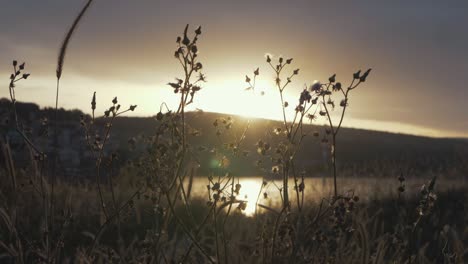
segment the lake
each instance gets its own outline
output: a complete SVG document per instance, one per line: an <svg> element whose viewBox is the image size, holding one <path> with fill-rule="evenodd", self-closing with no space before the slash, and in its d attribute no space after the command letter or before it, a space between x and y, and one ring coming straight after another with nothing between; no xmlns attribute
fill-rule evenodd
<svg viewBox="0 0 468 264"><path fill-rule="evenodd" d="M266 180L266 185L262 187L264 181L262 177L255 176L253 177L235 177L235 183L241 185L240 191L237 197L240 200L246 201L247 205L243 212L247 215L253 215L255 212L255 206L257 199L259 204L274 208L280 207L282 199L279 189L282 187L282 180ZM363 201L398 196L399 181L395 178L338 178L337 182L340 194L353 193ZM319 203L322 198L330 198L333 194L333 179L328 177L324 178L317 178L309 177L305 178L304 201L308 203ZM199 198L208 200L208 194L207 185L210 184L208 178L198 177L194 178L191 195L195 198ZM459 188L466 185L466 180L444 179L437 179L436 184L436 192L446 190ZM405 195L413 195L419 192L423 184L427 184L431 177L425 179L421 178L417 179L412 178L405 181ZM296 204L296 193L294 190L294 181L290 178L289 185L289 194L292 206ZM220 181L222 187L226 184L227 179ZM230 186L226 193L226 197L231 192ZM258 211L265 210L258 207ZM213 182L217 181L218 178L214 178Z"/></svg>

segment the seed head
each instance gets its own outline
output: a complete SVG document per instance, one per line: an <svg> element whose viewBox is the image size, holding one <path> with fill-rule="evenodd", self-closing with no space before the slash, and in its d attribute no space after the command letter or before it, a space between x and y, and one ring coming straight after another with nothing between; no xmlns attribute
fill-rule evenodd
<svg viewBox="0 0 468 264"><path fill-rule="evenodd" d="M259 75L259 68L258 68L254 71L254 75L257 76Z"/></svg>
<svg viewBox="0 0 468 264"><path fill-rule="evenodd" d="M241 188L241 184L237 183L235 186L235 188L234 192L238 194L239 194Z"/></svg>
<svg viewBox="0 0 468 264"><path fill-rule="evenodd" d="M359 79L360 77L361 70L357 71L357 72L353 74L353 78L355 79Z"/></svg>
<svg viewBox="0 0 468 264"><path fill-rule="evenodd" d="M310 88L310 90L316 92L320 91L322 85L321 84L319 81L314 81L314 82Z"/></svg>
<svg viewBox="0 0 468 264"><path fill-rule="evenodd" d="M405 178L402 173L398 178L398 181L403 182L405 181Z"/></svg>
<svg viewBox="0 0 468 264"><path fill-rule="evenodd" d="M398 191L401 193L405 191L405 187L406 186L402 185L398 187Z"/></svg>
<svg viewBox="0 0 468 264"><path fill-rule="evenodd" d="M91 104L93 112L96 108L96 92L94 92L93 95Z"/></svg>
<svg viewBox="0 0 468 264"><path fill-rule="evenodd" d="M333 86L333 90L338 91L342 89L342 86L340 82L338 82Z"/></svg>
<svg viewBox="0 0 468 264"><path fill-rule="evenodd" d="M371 70L371 68L369 68L360 78L360 82L365 82L367 77L369 74Z"/></svg>
<svg viewBox="0 0 468 264"><path fill-rule="evenodd" d="M156 118L159 122L160 121L162 120L164 115L163 114L162 112L158 112L156 116Z"/></svg>
<svg viewBox="0 0 468 264"><path fill-rule="evenodd" d="M340 106L343 107L347 106L347 100L346 99L342 99L340 103Z"/></svg>
<svg viewBox="0 0 468 264"><path fill-rule="evenodd" d="M187 35L187 31L189 26L189 24L187 24L184 30L184 37L182 41L182 45L183 43L186 47L187 46L190 44L190 40Z"/></svg>
<svg viewBox="0 0 468 264"><path fill-rule="evenodd" d="M192 53L196 54L198 51L198 49L196 45L192 45L191 48Z"/></svg>
<svg viewBox="0 0 468 264"><path fill-rule="evenodd" d="M196 34L199 35L202 33L201 30L201 26L199 26L195 31Z"/></svg>

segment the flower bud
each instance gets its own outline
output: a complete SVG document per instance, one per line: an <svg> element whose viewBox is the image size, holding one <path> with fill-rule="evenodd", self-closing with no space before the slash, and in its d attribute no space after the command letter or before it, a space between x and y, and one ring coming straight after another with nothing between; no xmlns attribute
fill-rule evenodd
<svg viewBox="0 0 468 264"><path fill-rule="evenodd" d="M359 71L353 74L353 78L355 79L359 79L360 78L360 74L361 70L359 70Z"/></svg>
<svg viewBox="0 0 468 264"><path fill-rule="evenodd" d="M360 78L360 82L365 82L367 77L369 74L371 70L370 67Z"/></svg>
<svg viewBox="0 0 468 264"><path fill-rule="evenodd" d="M156 118L159 122L160 121L162 120L164 115L163 114L162 112L158 112L156 116Z"/></svg>
<svg viewBox="0 0 468 264"><path fill-rule="evenodd" d="M339 82L337 82L333 87L334 90L337 91L341 90L342 88L342 84Z"/></svg>
<svg viewBox="0 0 468 264"><path fill-rule="evenodd" d="M198 51L198 49L196 45L191 46L191 49L192 53L197 53Z"/></svg>
<svg viewBox="0 0 468 264"><path fill-rule="evenodd" d="M310 88L311 91L315 91L316 92L320 90L321 88L321 83L319 81L315 81Z"/></svg>

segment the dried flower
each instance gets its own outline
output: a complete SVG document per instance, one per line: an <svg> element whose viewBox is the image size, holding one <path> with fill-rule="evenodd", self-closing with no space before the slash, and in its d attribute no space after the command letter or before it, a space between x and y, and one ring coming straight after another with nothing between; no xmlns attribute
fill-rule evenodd
<svg viewBox="0 0 468 264"><path fill-rule="evenodd" d="M201 26L200 26L195 30L195 34L200 35L202 33L201 30Z"/></svg>
<svg viewBox="0 0 468 264"><path fill-rule="evenodd" d="M371 68L369 68L360 78L360 82L365 82L367 77L369 74L371 70Z"/></svg>
<svg viewBox="0 0 468 264"><path fill-rule="evenodd" d="M347 99L342 99L340 103L340 106L343 107L347 106L348 104L347 103Z"/></svg>
<svg viewBox="0 0 468 264"><path fill-rule="evenodd" d="M186 46L188 46L190 44L190 40L187 35L187 31L189 26L189 24L187 24L184 30L184 37L182 41L182 44Z"/></svg>
<svg viewBox="0 0 468 264"><path fill-rule="evenodd" d="M310 101L312 97L313 96L311 96L309 91L306 90L308 89L305 89L301 92L299 100L300 105L304 104L304 102L310 102Z"/></svg>
<svg viewBox="0 0 468 264"><path fill-rule="evenodd" d="M357 72L353 74L353 78L355 79L359 79L360 78L360 74L361 70L357 71Z"/></svg>
<svg viewBox="0 0 468 264"><path fill-rule="evenodd" d="M196 54L198 51L198 49L196 45L192 45L190 49L191 49L192 53Z"/></svg>
<svg viewBox="0 0 468 264"><path fill-rule="evenodd" d="M342 86L340 82L338 82L334 85L333 86L333 90L336 91L340 91L342 88Z"/></svg>
<svg viewBox="0 0 468 264"><path fill-rule="evenodd" d="M310 90L316 92L320 91L322 85L321 84L319 81L313 81L315 82L311 85Z"/></svg>

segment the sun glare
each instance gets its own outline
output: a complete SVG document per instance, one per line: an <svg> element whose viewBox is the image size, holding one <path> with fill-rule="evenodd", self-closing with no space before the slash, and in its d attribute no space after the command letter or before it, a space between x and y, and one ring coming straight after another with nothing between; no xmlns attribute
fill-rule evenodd
<svg viewBox="0 0 468 264"><path fill-rule="evenodd" d="M245 210L243 212L245 215L250 216L254 215L256 206L257 198L259 194L262 182L257 179L259 178L251 178L253 179L246 178L242 178L238 181L242 186L239 193L238 198L240 200L246 201L247 203Z"/></svg>
<svg viewBox="0 0 468 264"><path fill-rule="evenodd" d="M281 117L278 93L271 86L272 84L264 80L257 80L256 90L244 90L248 85L237 80L222 81L221 87L207 87L203 95L199 97L199 105L208 111L218 112L244 116L249 117L276 119Z"/></svg>

